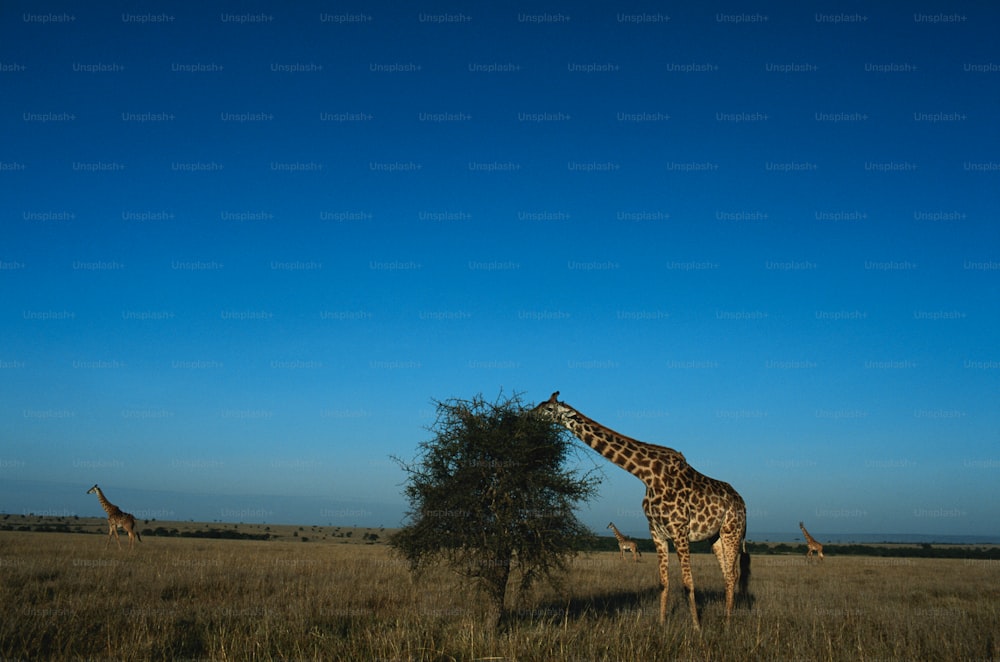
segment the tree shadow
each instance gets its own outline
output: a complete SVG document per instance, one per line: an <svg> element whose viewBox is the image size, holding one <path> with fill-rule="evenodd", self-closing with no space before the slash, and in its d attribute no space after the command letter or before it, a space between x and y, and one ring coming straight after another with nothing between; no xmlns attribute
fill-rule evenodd
<svg viewBox="0 0 1000 662"><path fill-rule="evenodd" d="M553 620L595 618L607 617L624 613L634 613L642 610L644 605L651 601L658 604L659 588L651 587L638 591L618 591L580 596L571 596L565 599L550 599L541 601L535 605L512 610L511 616L520 621Z"/></svg>

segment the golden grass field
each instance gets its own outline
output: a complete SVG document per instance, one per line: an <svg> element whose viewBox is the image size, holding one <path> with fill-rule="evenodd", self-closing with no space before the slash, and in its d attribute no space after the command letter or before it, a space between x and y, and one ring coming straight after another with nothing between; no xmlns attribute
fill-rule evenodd
<svg viewBox="0 0 1000 662"><path fill-rule="evenodd" d="M988 660L1000 657L1000 561L831 557L810 565L800 556L754 556L749 598L738 603L731 625L724 625L723 585L713 556L696 554L693 562L702 622L700 635L692 627L674 556L668 623L658 624L658 582L654 555L644 554L641 563L624 562L613 552L578 555L561 590L541 586L528 596L508 597L517 617L502 633L488 628L474 591L447 570L431 571L414 583L406 567L385 544L343 544L347 539L328 536L319 542L216 540L146 536L133 552L106 547L103 535L0 531L0 659L438 660Z"/></svg>

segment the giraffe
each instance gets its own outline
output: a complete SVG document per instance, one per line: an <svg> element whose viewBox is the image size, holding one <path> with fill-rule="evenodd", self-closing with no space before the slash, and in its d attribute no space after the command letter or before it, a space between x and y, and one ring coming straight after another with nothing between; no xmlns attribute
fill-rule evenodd
<svg viewBox="0 0 1000 662"><path fill-rule="evenodd" d="M619 547L622 560L625 560L625 551L627 550L632 553L634 562L638 562L641 555L636 542L625 536L618 530L612 522L610 522L607 528L612 530L617 540Z"/></svg>
<svg viewBox="0 0 1000 662"><path fill-rule="evenodd" d="M690 466L680 452L669 448L632 439L603 426L558 399L558 390L549 399L536 407L534 411L565 427L577 437L607 459L639 478L646 486L643 509L649 521L651 535L657 549L661 588L659 621L665 623L668 589L669 541L673 541L680 562L683 584L687 590L690 610L694 628L700 629L690 560L690 543L718 536L712 547L720 565L726 587L726 619L728 623L734 603L734 593L738 577L741 593L745 592L749 578L749 556L745 547L746 511L744 500L729 484L703 475Z"/></svg>
<svg viewBox="0 0 1000 662"><path fill-rule="evenodd" d="M806 553L807 560L811 558L815 551L818 555L818 560L824 560L823 549L823 545L813 538L806 530L802 522L800 521L799 525L805 537L807 545L807 555Z"/></svg>
<svg viewBox="0 0 1000 662"><path fill-rule="evenodd" d="M110 543L112 535L118 543L119 549L121 549L120 538L118 532L118 526L122 527L127 532L129 539L129 548L132 549L136 539L141 543L141 538L135 524L135 519L133 515L124 512L117 506L108 501L96 483L94 486L87 491L87 494L96 493L102 508L107 512L108 516L109 533L106 542L106 548Z"/></svg>

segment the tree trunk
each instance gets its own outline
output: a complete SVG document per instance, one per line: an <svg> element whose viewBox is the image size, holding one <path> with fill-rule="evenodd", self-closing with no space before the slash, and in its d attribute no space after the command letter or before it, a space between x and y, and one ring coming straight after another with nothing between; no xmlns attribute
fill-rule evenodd
<svg viewBox="0 0 1000 662"><path fill-rule="evenodd" d="M505 606L505 599L510 572L510 559L496 559L491 572L483 578L486 584L485 592L496 616L495 621L495 627L499 630L507 623L509 616Z"/></svg>

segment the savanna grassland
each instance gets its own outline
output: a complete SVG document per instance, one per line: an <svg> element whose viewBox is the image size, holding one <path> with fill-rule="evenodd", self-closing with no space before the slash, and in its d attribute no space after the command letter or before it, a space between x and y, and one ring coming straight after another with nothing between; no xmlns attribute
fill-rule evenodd
<svg viewBox="0 0 1000 662"><path fill-rule="evenodd" d="M196 539L146 536L133 552L106 547L102 535L0 531L0 659L107 659L542 660L986 660L1000 657L1000 562L975 560L831 557L809 565L801 556L755 556L749 597L739 601L730 626L724 624L723 585L713 556L695 554L694 570L702 621L701 634L693 630L674 557L668 623L658 624L658 595L655 556L644 553L641 563L623 562L611 551L577 556L562 588L540 587L528 595L508 597L515 616L505 631L492 630L472 588L444 569L429 571L414 582L405 564L384 544L344 544L333 538L321 542Z"/></svg>

